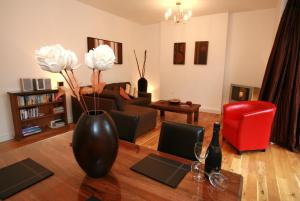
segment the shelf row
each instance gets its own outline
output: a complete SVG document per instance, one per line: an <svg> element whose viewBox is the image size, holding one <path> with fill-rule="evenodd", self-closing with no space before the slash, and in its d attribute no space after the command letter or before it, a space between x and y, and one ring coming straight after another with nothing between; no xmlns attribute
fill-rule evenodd
<svg viewBox="0 0 300 201"><path fill-rule="evenodd" d="M18 107L25 107L38 105L45 104L53 102L57 101L56 100L56 93L49 93L45 94L34 95L24 96L17 96Z"/></svg>

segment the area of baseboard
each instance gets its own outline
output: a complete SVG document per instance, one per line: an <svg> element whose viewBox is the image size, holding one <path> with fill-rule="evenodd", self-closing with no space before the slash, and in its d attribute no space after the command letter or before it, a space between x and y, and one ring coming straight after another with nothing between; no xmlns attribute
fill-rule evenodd
<svg viewBox="0 0 300 201"><path fill-rule="evenodd" d="M216 108L200 108L200 112L205 112L210 113L221 114L221 110Z"/></svg>
<svg viewBox="0 0 300 201"><path fill-rule="evenodd" d="M4 134L6 135L1 135L0 138L0 142L3 142L13 139L13 136L9 134Z"/></svg>

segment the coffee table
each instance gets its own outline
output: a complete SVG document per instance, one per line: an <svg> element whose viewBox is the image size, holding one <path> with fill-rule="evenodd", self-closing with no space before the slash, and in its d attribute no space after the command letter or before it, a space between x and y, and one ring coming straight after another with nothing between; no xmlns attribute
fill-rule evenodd
<svg viewBox="0 0 300 201"><path fill-rule="evenodd" d="M183 103L176 104L172 104L165 100L159 100L161 101L154 102L150 104L150 107L160 110L160 115L163 117L165 115L165 111L187 114L187 123L192 123L193 115L194 113L194 121L196 122L198 121L199 113L199 109L201 106L201 104L194 104L190 105Z"/></svg>

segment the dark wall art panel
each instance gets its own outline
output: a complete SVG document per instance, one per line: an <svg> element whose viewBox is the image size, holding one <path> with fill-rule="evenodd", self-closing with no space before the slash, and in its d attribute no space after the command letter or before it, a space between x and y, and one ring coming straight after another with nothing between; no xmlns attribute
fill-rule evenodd
<svg viewBox="0 0 300 201"><path fill-rule="evenodd" d="M209 42L207 41L196 41L195 44L195 49L194 60L194 64L205 65L207 64L208 50L208 46Z"/></svg>
<svg viewBox="0 0 300 201"><path fill-rule="evenodd" d="M122 43L118 42L112 41L101 39L89 37L87 37L87 43L88 51L102 44L105 44L111 47L113 50L116 57L115 65L116 64L122 64L123 62L122 45Z"/></svg>
<svg viewBox="0 0 300 201"><path fill-rule="evenodd" d="M181 64L181 65L185 64L185 55L186 43L174 43L174 49L173 64Z"/></svg>

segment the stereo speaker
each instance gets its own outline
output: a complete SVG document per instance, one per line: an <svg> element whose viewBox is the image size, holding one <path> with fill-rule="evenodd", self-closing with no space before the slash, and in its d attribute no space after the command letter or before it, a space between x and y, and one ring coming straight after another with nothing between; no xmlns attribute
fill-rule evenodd
<svg viewBox="0 0 300 201"><path fill-rule="evenodd" d="M38 79L33 79L33 84L34 90L45 90L45 84L44 79L40 78Z"/></svg>
<svg viewBox="0 0 300 201"><path fill-rule="evenodd" d="M33 87L32 79L26 78L22 78L20 79L21 91L25 92L28 91L33 91L34 88Z"/></svg>
<svg viewBox="0 0 300 201"><path fill-rule="evenodd" d="M51 90L52 88L51 83L51 79L47 78L48 79L44 79L45 89L47 90Z"/></svg>

